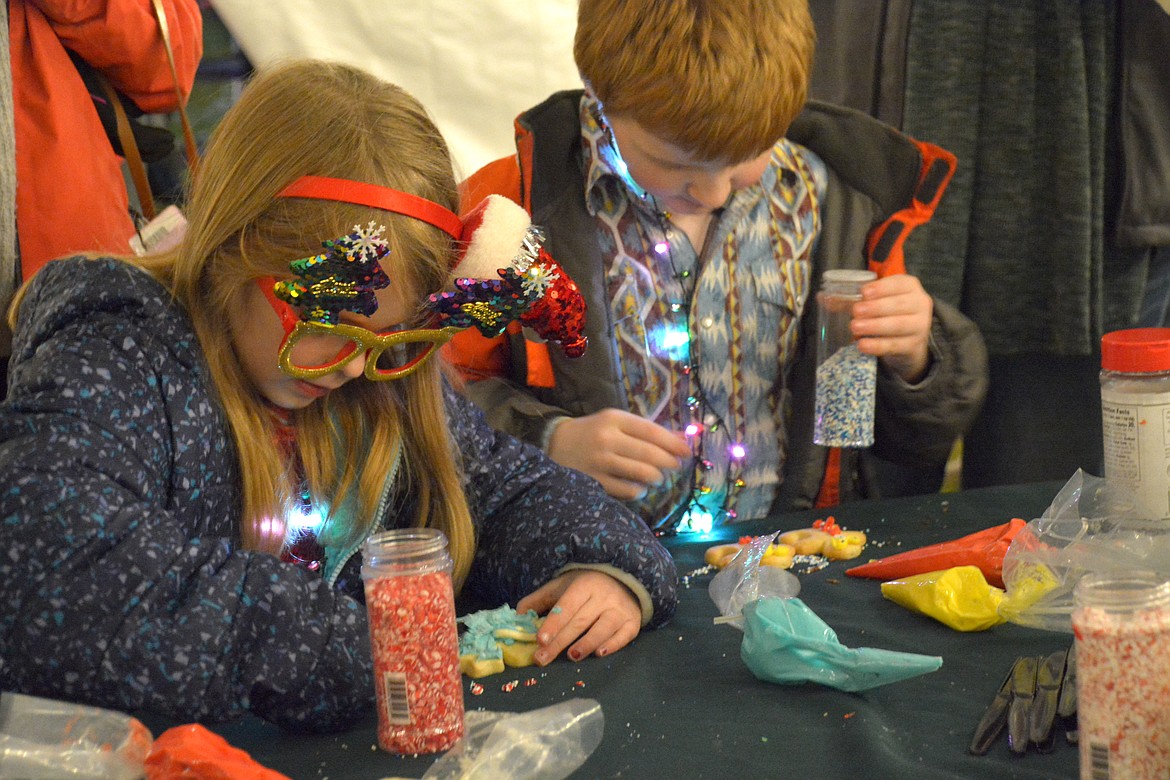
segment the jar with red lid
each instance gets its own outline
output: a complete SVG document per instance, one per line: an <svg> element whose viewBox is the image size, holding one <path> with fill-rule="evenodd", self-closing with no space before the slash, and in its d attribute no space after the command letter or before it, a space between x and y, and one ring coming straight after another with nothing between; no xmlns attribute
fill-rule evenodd
<svg viewBox="0 0 1170 780"><path fill-rule="evenodd" d="M1133 496L1133 514L1135 519L1149 521L1155 527L1170 529L1170 328L1139 328L1106 333L1102 339L1102 369L1100 373L1104 454L1104 475L1111 488L1116 488L1119 496Z"/></svg>

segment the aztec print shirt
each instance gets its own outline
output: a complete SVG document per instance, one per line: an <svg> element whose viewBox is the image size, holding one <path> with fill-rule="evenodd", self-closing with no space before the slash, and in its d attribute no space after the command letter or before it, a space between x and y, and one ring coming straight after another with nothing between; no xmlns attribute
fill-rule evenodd
<svg viewBox="0 0 1170 780"><path fill-rule="evenodd" d="M691 497L721 521L720 509L743 521L765 516L777 492L785 459L788 400L784 376L795 352L801 317L810 296L811 255L820 229L820 204L828 180L824 163L810 150L783 139L774 146L771 162L758 184L734 192L717 218L702 258L684 234L657 209L652 197L640 198L619 174L615 147L601 123L598 102L586 92L581 103L587 206L596 222L629 410L676 432L698 423L702 431L691 438L694 461L647 494L637 507L648 523L656 524ZM745 456L737 460L728 453L734 443L743 445Z"/></svg>

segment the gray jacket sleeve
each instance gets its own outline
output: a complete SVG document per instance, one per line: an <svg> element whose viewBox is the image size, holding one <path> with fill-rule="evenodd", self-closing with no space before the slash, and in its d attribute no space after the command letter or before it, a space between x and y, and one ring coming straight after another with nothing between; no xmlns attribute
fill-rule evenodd
<svg viewBox="0 0 1170 780"><path fill-rule="evenodd" d="M493 377L470 383L466 386L466 394L485 414L488 423L495 429L506 432L528 443L543 449L546 443L546 429L551 422L559 417L573 416L569 411L537 399L531 389L504 378Z"/></svg>
<svg viewBox="0 0 1170 780"><path fill-rule="evenodd" d="M923 380L911 386L888 371L879 371L875 424L875 454L894 462L917 467L930 467L946 461L954 440L969 428L980 409L988 387L988 365L986 348L977 327L954 308L936 298L934 302L934 320L930 336L931 366Z"/></svg>

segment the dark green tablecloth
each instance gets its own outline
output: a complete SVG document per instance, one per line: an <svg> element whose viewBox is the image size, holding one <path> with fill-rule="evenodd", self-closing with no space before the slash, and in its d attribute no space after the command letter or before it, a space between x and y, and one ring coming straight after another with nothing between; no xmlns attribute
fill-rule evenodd
<svg viewBox="0 0 1170 780"><path fill-rule="evenodd" d="M1069 646L1071 636L1003 625L981 633L962 634L881 598L878 582L845 577L843 562L800 576L803 601L835 629L843 644L939 655L945 660L940 671L854 695L812 685L782 686L757 681L739 659L740 631L711 621L718 614L706 591L712 574L697 574L705 547L746 534L804 527L825 514L808 512L729 527L702 538L683 536L667 539L683 579L677 616L667 627L643 635L615 656L572 663L562 658L543 669L520 669L481 679L481 694L465 683L466 708L525 712L576 696L599 700L605 716L604 741L574 778L1069 778L1077 776L1077 750L1060 739L1054 753L1012 757L1003 739L983 758L965 752L974 726L1017 655L1046 653ZM1059 488L1059 482L847 505L833 512L840 526L867 531L872 543L859 561L950 539L1018 517L1039 517ZM376 751L373 715L361 727L337 736L291 736L255 719L215 728L262 763L292 777L375 780L387 777L421 777L435 758L401 758Z"/></svg>

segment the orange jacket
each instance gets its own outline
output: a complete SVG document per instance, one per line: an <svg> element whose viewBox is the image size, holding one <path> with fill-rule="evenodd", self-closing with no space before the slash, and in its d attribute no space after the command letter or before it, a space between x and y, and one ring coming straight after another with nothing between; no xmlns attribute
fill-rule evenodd
<svg viewBox="0 0 1170 780"><path fill-rule="evenodd" d="M121 165L102 127L91 98L66 50L72 50L107 76L112 84L146 112L159 113L178 109L173 80L151 0L9 0L9 24L17 172L16 215L23 279L28 279L50 259L78 251L130 252L128 241L134 232ZM163 0L176 66L184 95L189 95L202 51L202 17L196 0Z"/></svg>
<svg viewBox="0 0 1170 780"><path fill-rule="evenodd" d="M518 155L498 159L483 166L460 184L461 211L469 211L485 198L493 194L504 196L521 206L531 215L532 133L523 128L517 119L516 127ZM457 334L443 349L443 353L465 380L471 382L490 377L507 375L508 348L506 334L488 338L472 327ZM530 341L526 343L526 377L528 386L550 388L556 385L546 343ZM508 332L515 334L521 331L518 321L508 325Z"/></svg>

